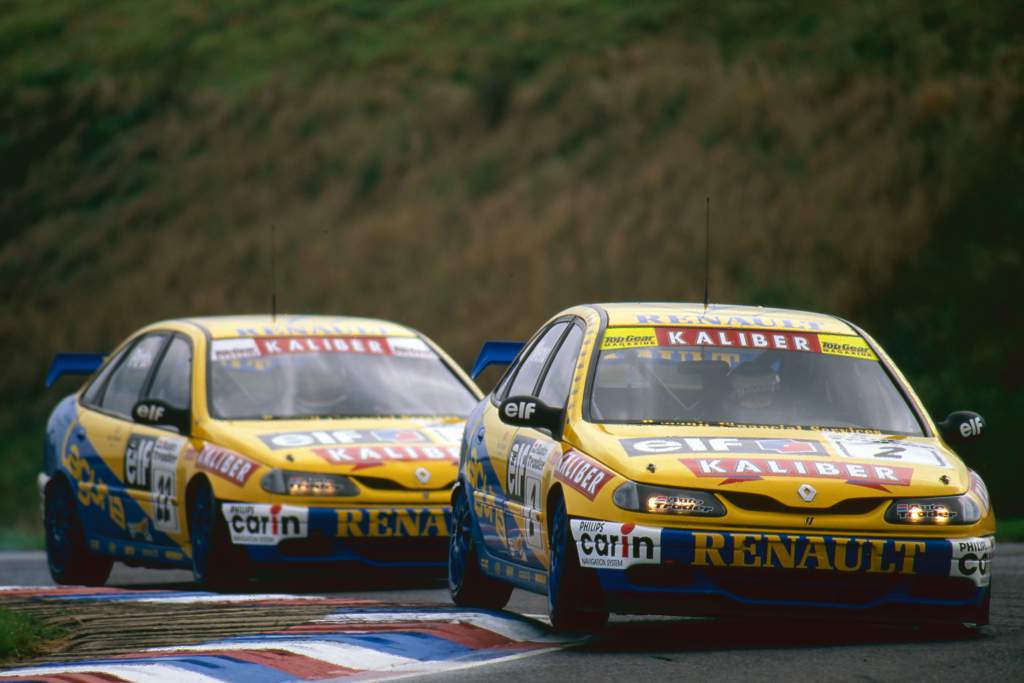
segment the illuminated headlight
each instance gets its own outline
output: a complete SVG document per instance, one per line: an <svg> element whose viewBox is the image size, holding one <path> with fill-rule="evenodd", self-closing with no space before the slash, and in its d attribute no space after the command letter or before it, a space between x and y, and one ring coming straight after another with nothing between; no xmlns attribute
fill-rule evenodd
<svg viewBox="0 0 1024 683"><path fill-rule="evenodd" d="M982 510L972 498L964 495L962 496L895 500L890 505L885 514L886 521L895 524L940 525L973 524L981 518Z"/></svg>
<svg viewBox="0 0 1024 683"><path fill-rule="evenodd" d="M264 490L271 493L286 495L312 497L338 497L353 496L359 493L358 487L347 477L342 475L298 472L287 471L275 468L266 474L261 481L261 485Z"/></svg>
<svg viewBox="0 0 1024 683"><path fill-rule="evenodd" d="M652 486L629 481L619 486L613 494L613 502L622 509L659 514L674 514L692 516L724 516L726 512L720 501L711 492L673 488Z"/></svg>

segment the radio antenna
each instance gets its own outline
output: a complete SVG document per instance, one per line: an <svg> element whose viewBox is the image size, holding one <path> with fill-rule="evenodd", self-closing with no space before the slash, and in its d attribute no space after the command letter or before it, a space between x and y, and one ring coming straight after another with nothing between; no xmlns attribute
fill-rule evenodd
<svg viewBox="0 0 1024 683"><path fill-rule="evenodd" d="M709 305L709 276L710 234L710 196L706 196L706 238L705 261L704 313L706 313Z"/></svg>
<svg viewBox="0 0 1024 683"><path fill-rule="evenodd" d="M271 230L271 259L272 281L271 303L272 323L276 324L277 281L276 274L276 226L272 223Z"/></svg>

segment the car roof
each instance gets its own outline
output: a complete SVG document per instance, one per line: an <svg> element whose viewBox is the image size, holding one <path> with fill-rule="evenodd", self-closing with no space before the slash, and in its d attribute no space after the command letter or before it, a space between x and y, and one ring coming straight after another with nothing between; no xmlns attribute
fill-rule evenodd
<svg viewBox="0 0 1024 683"><path fill-rule="evenodd" d="M357 336L393 336L412 337L418 334L412 329L390 321L358 317L284 314L274 316L263 314L259 315L214 316L185 318L179 320L199 327L213 339L231 338L253 336L309 336L332 335Z"/></svg>
<svg viewBox="0 0 1024 683"><path fill-rule="evenodd" d="M803 311L755 306L712 304L706 309L702 303L623 303L594 304L606 313L609 326L670 325L806 330L835 334L854 335L860 334L850 324L835 316Z"/></svg>

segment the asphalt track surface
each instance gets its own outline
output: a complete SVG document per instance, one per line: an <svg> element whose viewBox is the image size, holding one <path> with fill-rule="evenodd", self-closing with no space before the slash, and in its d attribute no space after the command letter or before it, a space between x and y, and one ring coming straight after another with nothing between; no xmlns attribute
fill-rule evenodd
<svg viewBox="0 0 1024 683"><path fill-rule="evenodd" d="M783 612L764 620L708 620L613 616L606 632L579 645L558 651L475 668L416 677L423 680L468 681L604 680L645 681L673 679L711 681L833 680L884 681L1024 681L1024 544L998 544L993 569L992 625L976 631L923 629L831 621L787 621ZM312 592L333 596L436 605L450 602L442 582L435 579L389 577L361 580L354 587L350 576L323 581L265 581L252 587L254 591ZM38 552L0 553L0 585L51 585L43 554ZM192 588L189 572L134 569L117 564L107 585L120 587L186 590ZM545 601L541 596L515 590L507 610L543 620Z"/></svg>

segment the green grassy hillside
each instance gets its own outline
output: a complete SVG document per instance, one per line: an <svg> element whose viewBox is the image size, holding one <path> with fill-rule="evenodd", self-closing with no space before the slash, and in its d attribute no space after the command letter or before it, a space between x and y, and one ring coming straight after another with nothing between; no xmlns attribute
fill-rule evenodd
<svg viewBox="0 0 1024 683"><path fill-rule="evenodd" d="M938 418L958 406L981 410L991 422L990 439L968 458L988 478L999 508L1024 514L1013 425L1024 395L1020 349L1024 323L1009 293L1023 291L1020 229L1024 220L1024 9L1015 1L964 3L952 0L805 3L522 0L282 3L252 0L221 7L202 2L150 3L0 2L0 292L6 305L1 321L0 512L8 528L35 529L33 484L46 412L73 380L44 393L40 384L50 357L57 350L106 350L139 325L166 316L268 310L270 297L270 230L277 226L281 310L388 316L419 327L469 363L483 338L524 336L559 308L585 300L696 299L702 294L704 197L711 195L714 232L712 295L716 301L806 307L851 316L879 337L909 374Z"/></svg>

